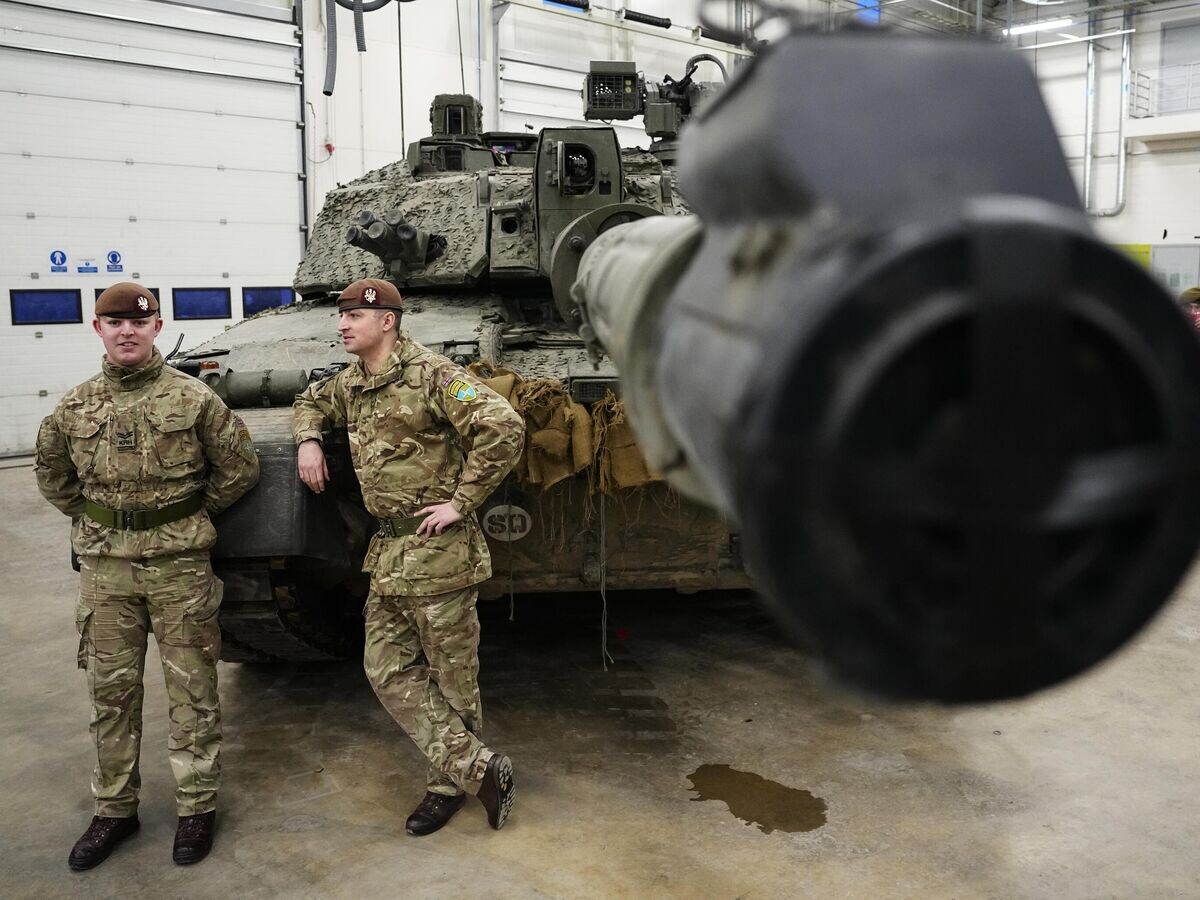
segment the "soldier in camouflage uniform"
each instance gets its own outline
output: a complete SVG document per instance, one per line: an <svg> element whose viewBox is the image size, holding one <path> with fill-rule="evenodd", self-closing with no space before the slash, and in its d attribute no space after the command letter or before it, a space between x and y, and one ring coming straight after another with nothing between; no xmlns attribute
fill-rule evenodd
<svg viewBox="0 0 1200 900"><path fill-rule="evenodd" d="M347 351L359 357L358 363L309 388L295 401L293 421L300 478L316 492L322 491L329 476L320 440L331 426L346 426L353 463L367 510L381 522L363 565L372 582L366 606L365 671L380 701L430 761L427 794L405 824L410 835L429 834L443 826L473 793L483 802L493 829L504 825L514 798L511 761L482 744L482 713L478 683L477 584L491 576L490 557L475 511L519 460L523 441L523 420L505 400L467 372L400 333L401 297L393 284L367 278L350 285L339 297L339 331Z"/></svg>
<svg viewBox="0 0 1200 900"><path fill-rule="evenodd" d="M245 426L205 384L168 367L153 343L162 326L156 297L140 285L120 282L98 297L93 325L106 347L100 374L67 392L38 430L35 473L42 495L73 519L72 545L80 560L81 585L75 619L80 635L78 664L86 670L93 707L91 729L98 757L92 782L97 814L68 857L72 870L92 869L138 828L139 748L142 729L143 673L148 631L153 630L161 657L170 706L169 758L176 781L178 821L173 857L180 865L200 861L212 846L221 736L216 664L221 646L217 615L223 587L210 568L209 549L217 539L211 517L234 502L258 481L258 462Z"/></svg>

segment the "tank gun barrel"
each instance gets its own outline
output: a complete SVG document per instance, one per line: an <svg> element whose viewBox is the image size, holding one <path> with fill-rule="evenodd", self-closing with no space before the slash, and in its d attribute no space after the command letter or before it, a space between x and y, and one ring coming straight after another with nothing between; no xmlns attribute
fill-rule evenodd
<svg viewBox="0 0 1200 900"><path fill-rule="evenodd" d="M722 509L740 527L748 569L785 618L806 634L835 672L855 684L896 696L963 702L1020 696L1075 675L1117 649L1163 605L1191 562L1200 539L1200 345L1169 297L1142 269L1092 235L1031 71L1013 52L973 44L853 31L832 35L793 33L736 75L728 90L693 119L682 145L680 183L697 217L656 216L606 230L584 252L571 294L583 326L621 371L625 403L648 461L682 491Z"/></svg>
<svg viewBox="0 0 1200 900"><path fill-rule="evenodd" d="M376 221L370 225L365 233L374 246L378 248L377 254L385 258L400 256L403 250L403 243L396 229L383 221Z"/></svg>

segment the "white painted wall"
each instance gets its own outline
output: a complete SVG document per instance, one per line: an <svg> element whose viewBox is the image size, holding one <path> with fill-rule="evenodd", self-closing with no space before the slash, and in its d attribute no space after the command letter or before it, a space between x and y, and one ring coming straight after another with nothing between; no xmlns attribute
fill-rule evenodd
<svg viewBox="0 0 1200 900"><path fill-rule="evenodd" d="M169 350L181 332L190 347L241 318L241 287L289 285L302 250L298 81L295 73L298 45L288 10L273 0L278 21L152 0L32 0L22 3L0 2L0 247L0 454L30 449L39 422L65 390L96 372L102 349L90 326L96 289L129 278L160 290L166 315L160 346ZM84 323L29 326L12 325L8 293L14 288L80 289ZM178 322L172 314L172 287L230 287L231 319ZM52 273L49 258L52 249L68 253L68 273ZM109 272L105 257L113 249L121 254L120 272ZM270 1L242 3L249 12L271 11ZM77 271L84 259L96 260L96 275ZM229 9L238 9L240 0L223 0Z"/></svg>
<svg viewBox="0 0 1200 900"><path fill-rule="evenodd" d="M1131 142L1128 162L1125 212L1114 217L1093 219L1101 236L1114 243L1200 243L1200 138L1193 135L1168 144ZM1076 181L1082 192L1086 69L1086 47L1081 44L1033 51L1029 53ZM1120 75L1121 38L1115 37L1098 43L1097 62L1098 69L1092 207L1109 208L1115 204L1117 189L1118 120L1127 114ZM1133 16L1132 68L1153 71L1159 66L1162 24L1169 22L1200 20L1200 7L1162 11L1150 10ZM1053 7L1055 14L1083 8L1078 4ZM1119 18L1105 20L1103 30L1121 28ZM1023 38L1026 43L1051 39L1043 35ZM1169 129L1173 116L1156 117Z"/></svg>

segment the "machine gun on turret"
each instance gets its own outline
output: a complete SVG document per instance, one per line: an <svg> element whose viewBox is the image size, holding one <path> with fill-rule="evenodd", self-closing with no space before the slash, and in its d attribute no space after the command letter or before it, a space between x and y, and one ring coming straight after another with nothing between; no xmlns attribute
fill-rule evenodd
<svg viewBox="0 0 1200 900"><path fill-rule="evenodd" d="M677 81L667 74L661 82L647 84L644 76L638 72L635 63L626 61L592 61L582 90L584 118L588 120L627 120L642 116L646 133L655 140L649 150L665 164L674 164L677 151L677 138L683 125L700 104L717 93L724 84L694 81L693 76L702 62L709 61L720 69L723 80L727 79L726 69L717 57L706 53L688 59L684 76Z"/></svg>

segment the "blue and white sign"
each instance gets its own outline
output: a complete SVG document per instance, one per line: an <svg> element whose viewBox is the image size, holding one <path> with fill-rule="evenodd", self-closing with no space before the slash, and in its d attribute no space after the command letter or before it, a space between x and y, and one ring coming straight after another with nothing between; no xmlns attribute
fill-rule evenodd
<svg viewBox="0 0 1200 900"><path fill-rule="evenodd" d="M68 273L67 257L67 253L60 249L55 249L49 254L50 264L50 273Z"/></svg>
<svg viewBox="0 0 1200 900"><path fill-rule="evenodd" d="M122 257L121 253L116 250L110 250L107 254L107 272L112 273L118 273L123 272Z"/></svg>
<svg viewBox="0 0 1200 900"><path fill-rule="evenodd" d="M86 258L81 260L75 271L79 274L97 274L99 269L94 259L90 258Z"/></svg>

